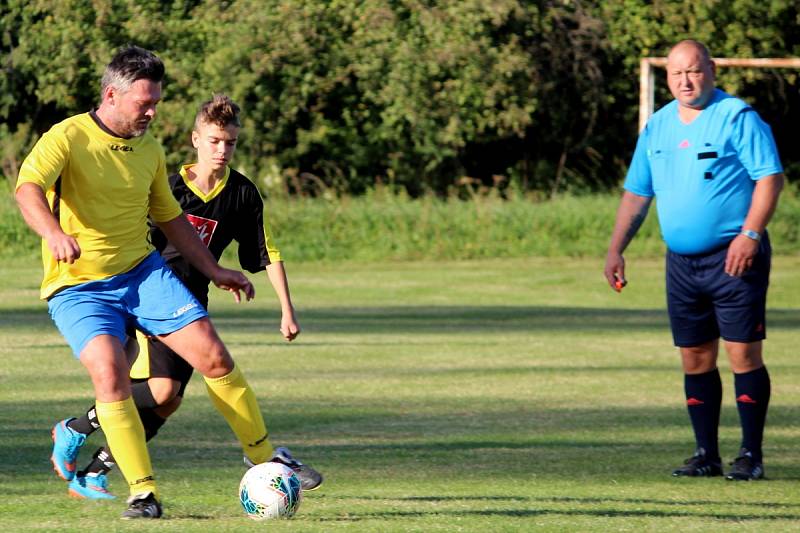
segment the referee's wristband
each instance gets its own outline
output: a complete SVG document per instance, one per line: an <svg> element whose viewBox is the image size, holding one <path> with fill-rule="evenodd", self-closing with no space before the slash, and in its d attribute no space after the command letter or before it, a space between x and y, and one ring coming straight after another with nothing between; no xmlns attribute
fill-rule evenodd
<svg viewBox="0 0 800 533"><path fill-rule="evenodd" d="M761 241L761 235L757 232L752 230L746 229L741 230L741 234L757 242Z"/></svg>

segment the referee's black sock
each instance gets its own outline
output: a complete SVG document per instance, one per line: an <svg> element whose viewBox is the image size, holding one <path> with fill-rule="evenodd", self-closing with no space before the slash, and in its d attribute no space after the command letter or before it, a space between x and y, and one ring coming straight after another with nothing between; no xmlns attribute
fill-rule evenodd
<svg viewBox="0 0 800 533"><path fill-rule="evenodd" d="M751 452L754 460L758 462L762 462L762 447L763 433L766 421L768 405L771 393L771 381L766 367L762 367L756 370L740 374L734 374L734 381L737 405L742 431L742 447Z"/></svg>
<svg viewBox="0 0 800 533"><path fill-rule="evenodd" d="M722 386L718 368L708 372L700 374L685 374L684 383L687 407L695 435L697 447L703 449L710 460L719 460L718 432L722 395Z"/></svg>

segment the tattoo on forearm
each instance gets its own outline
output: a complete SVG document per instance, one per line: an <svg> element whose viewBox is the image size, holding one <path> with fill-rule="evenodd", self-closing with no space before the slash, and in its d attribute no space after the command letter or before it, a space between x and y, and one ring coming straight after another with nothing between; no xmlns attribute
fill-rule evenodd
<svg viewBox="0 0 800 533"><path fill-rule="evenodd" d="M625 247L629 244L641 226L644 221L646 217L646 212L638 212L631 217L630 223L624 237L624 241Z"/></svg>

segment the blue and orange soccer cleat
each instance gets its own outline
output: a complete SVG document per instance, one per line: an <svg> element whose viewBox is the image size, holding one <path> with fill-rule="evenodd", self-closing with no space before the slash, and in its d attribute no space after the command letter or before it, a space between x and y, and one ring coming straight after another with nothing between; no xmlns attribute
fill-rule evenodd
<svg viewBox="0 0 800 533"><path fill-rule="evenodd" d="M70 496L81 499L115 499L116 497L107 490L108 485L107 476L104 474L82 476L79 474L68 484L68 492Z"/></svg>
<svg viewBox="0 0 800 533"><path fill-rule="evenodd" d="M54 444L51 459L55 472L62 478L67 481L71 481L75 476L76 468L76 461L80 448L84 443L86 439L86 435L75 431L66 426L73 418L69 418L57 423L52 430L52 437Z"/></svg>

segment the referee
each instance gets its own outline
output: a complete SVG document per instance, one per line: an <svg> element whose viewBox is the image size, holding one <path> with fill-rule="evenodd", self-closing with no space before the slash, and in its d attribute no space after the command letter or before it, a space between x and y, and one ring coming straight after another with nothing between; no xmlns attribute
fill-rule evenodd
<svg viewBox="0 0 800 533"><path fill-rule="evenodd" d="M770 268L771 250L766 227L775 209L785 179L771 130L748 104L715 88L715 66L706 47L700 42L685 39L672 47L667 59L667 81L674 100L653 115L640 135L626 178L607 255L604 274L612 288L618 291L626 284L623 254L645 218L653 198L657 198L657 210L663 239L666 243L666 293L672 335L682 357L686 401L696 440L696 453L672 473L676 476L723 476L718 440L722 386L716 360L721 336L734 374L735 395L742 431L742 445L725 478L732 480L753 480L763 478L762 440L770 394L770 378L762 358L762 342L765 337L765 307Z"/></svg>

